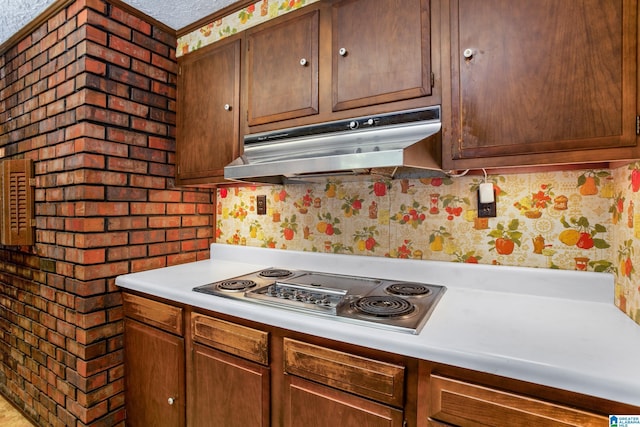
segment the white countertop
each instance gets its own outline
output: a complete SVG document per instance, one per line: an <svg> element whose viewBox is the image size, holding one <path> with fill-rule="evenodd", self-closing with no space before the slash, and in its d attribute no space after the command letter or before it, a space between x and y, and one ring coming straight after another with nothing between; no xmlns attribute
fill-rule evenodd
<svg viewBox="0 0 640 427"><path fill-rule="evenodd" d="M309 334L427 360L476 370L640 406L640 327L613 305L613 278L610 274L542 269L481 265L302 252L213 244L209 260L119 276L116 285L181 303ZM245 274L269 267L300 269L400 280L408 280L448 286L447 290L419 335L345 323L273 307L193 292L193 287Z"/></svg>

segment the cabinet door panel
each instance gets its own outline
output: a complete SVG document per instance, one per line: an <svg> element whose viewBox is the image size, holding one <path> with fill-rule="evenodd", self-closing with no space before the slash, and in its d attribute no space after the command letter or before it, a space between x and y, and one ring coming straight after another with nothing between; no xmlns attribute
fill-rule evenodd
<svg viewBox="0 0 640 427"><path fill-rule="evenodd" d="M240 39L233 41L222 41L212 47L208 47L185 56L179 65L180 69L178 80L177 153L177 175L180 183L185 180L209 177L219 177L220 182L224 174L223 167L239 156L240 64Z"/></svg>
<svg viewBox="0 0 640 427"><path fill-rule="evenodd" d="M308 426L319 427L360 427L364 426L371 427L401 427L403 423L403 411L324 386L298 378L294 376L287 375L285 379L287 385L285 407L285 426L290 427Z"/></svg>
<svg viewBox="0 0 640 427"><path fill-rule="evenodd" d="M252 126L287 119L301 117L318 113L318 62L319 12L315 10L308 13L248 34L247 38L248 85L248 124Z"/></svg>
<svg viewBox="0 0 640 427"><path fill-rule="evenodd" d="M169 427L184 426L185 422L185 371L184 340L178 337L130 319L125 319L125 358L126 400L127 414L126 425L132 427L165 426ZM173 404L169 404L168 398L174 399Z"/></svg>
<svg viewBox="0 0 640 427"><path fill-rule="evenodd" d="M332 11L333 35L332 51L333 73L333 107L334 111L424 96L431 94L430 37L429 4L426 0L344 0L335 3ZM340 49L346 50L341 54Z"/></svg>
<svg viewBox="0 0 640 427"><path fill-rule="evenodd" d="M452 128L453 159L461 159L555 153L558 160L568 160L562 152L597 149L634 147L636 143L635 128L636 104L636 2L625 0L603 2L596 0L573 1L547 0L532 2L505 0L459 0L451 2ZM489 165L518 164L517 160L489 163ZM594 161L603 160L602 154L593 154ZM541 156L540 160L553 160L553 155Z"/></svg>
<svg viewBox="0 0 640 427"><path fill-rule="evenodd" d="M268 368L256 364L198 344L194 344L192 353L193 359L192 370L189 418L189 425L196 426L223 427L269 427L269 372Z"/></svg>

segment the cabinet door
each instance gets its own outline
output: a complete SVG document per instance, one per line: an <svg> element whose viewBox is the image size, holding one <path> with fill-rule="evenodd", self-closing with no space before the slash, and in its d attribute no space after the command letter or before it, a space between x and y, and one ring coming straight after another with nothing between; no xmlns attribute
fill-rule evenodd
<svg viewBox="0 0 640 427"><path fill-rule="evenodd" d="M606 1L592 0L577 1L555 0L530 1L496 0L455 0L450 2L451 68L451 142L445 146L445 168L474 167L608 160L627 157L636 152L636 58L637 0Z"/></svg>
<svg viewBox="0 0 640 427"><path fill-rule="evenodd" d="M189 417L189 425L196 426L223 427L269 427L270 406L269 393L269 370L265 367L195 343L192 352L193 361L190 380Z"/></svg>
<svg viewBox="0 0 640 427"><path fill-rule="evenodd" d="M332 17L333 111L349 109L431 95L430 28L429 0L341 0L333 5Z"/></svg>
<svg viewBox="0 0 640 427"><path fill-rule="evenodd" d="M371 427L401 427L403 423L403 411L324 386L292 376L286 374L285 420L285 427L313 426L318 427L360 427L364 426Z"/></svg>
<svg viewBox="0 0 640 427"><path fill-rule="evenodd" d="M223 167L239 156L240 146L239 136L240 86L240 38L230 38L182 57L179 64L177 113L177 176L179 184L223 181Z"/></svg>
<svg viewBox="0 0 640 427"><path fill-rule="evenodd" d="M318 113L318 59L319 13L317 9L311 12L281 21L273 25L267 24L254 31L249 31L247 35L248 94L248 122L250 126L311 115Z"/></svg>
<svg viewBox="0 0 640 427"><path fill-rule="evenodd" d="M126 425L130 427L166 426L173 427L185 426L185 382L184 378L185 366L184 339L130 319L125 319L125 378L126 386L125 399L127 411Z"/></svg>

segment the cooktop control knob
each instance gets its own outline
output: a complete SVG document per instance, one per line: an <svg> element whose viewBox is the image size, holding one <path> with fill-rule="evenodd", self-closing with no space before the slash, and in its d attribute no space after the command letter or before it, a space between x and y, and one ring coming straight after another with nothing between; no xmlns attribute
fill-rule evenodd
<svg viewBox="0 0 640 427"><path fill-rule="evenodd" d="M349 128L353 130L353 129L357 129L359 127L359 123L358 122L354 120L355 121L350 121L349 126Z"/></svg>

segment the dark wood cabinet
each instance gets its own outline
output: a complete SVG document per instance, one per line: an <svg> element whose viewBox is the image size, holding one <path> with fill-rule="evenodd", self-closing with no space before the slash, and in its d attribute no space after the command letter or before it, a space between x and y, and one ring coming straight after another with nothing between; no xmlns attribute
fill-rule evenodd
<svg viewBox="0 0 640 427"><path fill-rule="evenodd" d="M318 113L318 64L319 11L310 7L310 12L290 17L285 15L282 19L274 20L247 32L247 51L246 60L248 71L248 98L247 109L248 124L252 126L282 120L302 117Z"/></svg>
<svg viewBox="0 0 640 427"><path fill-rule="evenodd" d="M247 120L246 133L254 133L276 129L438 104L441 99L433 97L432 76L430 1L426 0L341 0L319 2L247 31Z"/></svg>
<svg viewBox="0 0 640 427"><path fill-rule="evenodd" d="M331 51L332 75L332 110L336 111L427 96L431 94L431 50L429 0L342 0L334 3L332 9L332 47Z"/></svg>
<svg viewBox="0 0 640 427"><path fill-rule="evenodd" d="M588 0L577 2L561 0L529 1L495 0L452 0L442 2L442 21L443 35L449 34L450 53L443 49L443 90L450 98L450 102L443 102L444 169L452 169L613 160L627 158L637 158L640 153L636 139L637 91L637 0L600 1Z"/></svg>
<svg viewBox="0 0 640 427"><path fill-rule="evenodd" d="M270 423L270 381L268 333L219 319L200 313L191 313L191 335L193 343L191 347L188 374L189 393L188 412L188 425L193 426L228 427L268 427Z"/></svg>
<svg viewBox="0 0 640 427"><path fill-rule="evenodd" d="M311 426L318 427L359 427L363 426L372 427L402 427L404 420L403 411L322 385L293 376L288 376L286 380L285 427Z"/></svg>
<svg viewBox="0 0 640 427"><path fill-rule="evenodd" d="M404 424L405 367L287 338L284 338L284 350L285 396L284 403L285 425L290 427L309 425L320 427L333 427L338 420L341 426L346 427L369 426L400 427Z"/></svg>
<svg viewBox="0 0 640 427"><path fill-rule="evenodd" d="M134 295L123 293L124 322L125 378L126 425L132 427L162 426L171 427L180 427L185 425L186 405L185 363L185 344L183 334L182 309L177 307Z"/></svg>
<svg viewBox="0 0 640 427"><path fill-rule="evenodd" d="M193 377L192 393L189 400L189 425L194 426L225 427L266 427L270 426L269 368L241 359L199 344L194 344L192 348L192 368L190 373Z"/></svg>
<svg viewBox="0 0 640 427"><path fill-rule="evenodd" d="M223 168L240 154L240 86L241 36L233 36L214 44L203 48L191 54L180 57L177 87L177 142L176 146L177 184L182 185L223 182L224 178Z"/></svg>
<svg viewBox="0 0 640 427"><path fill-rule="evenodd" d="M128 426L221 426L352 427L503 426L505 420L515 426L596 425L606 423L608 414L638 413L640 408L591 396L458 367L388 353L209 312L197 312L190 306L182 307L125 292L123 296L125 319L125 392Z"/></svg>

